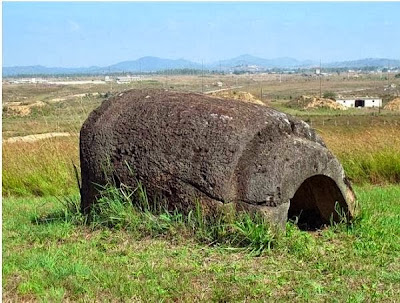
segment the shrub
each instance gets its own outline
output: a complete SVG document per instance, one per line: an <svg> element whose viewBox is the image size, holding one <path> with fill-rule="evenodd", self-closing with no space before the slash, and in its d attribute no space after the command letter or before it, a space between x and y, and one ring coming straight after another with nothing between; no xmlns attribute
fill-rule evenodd
<svg viewBox="0 0 400 303"><path fill-rule="evenodd" d="M334 99L332 100L336 99L337 96L335 92L330 92L330 91L328 92L324 92L323 97L323 98L330 99Z"/></svg>

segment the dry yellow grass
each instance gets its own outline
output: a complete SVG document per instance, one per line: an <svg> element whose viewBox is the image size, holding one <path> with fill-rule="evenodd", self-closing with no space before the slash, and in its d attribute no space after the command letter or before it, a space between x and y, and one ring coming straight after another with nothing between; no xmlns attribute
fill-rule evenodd
<svg viewBox="0 0 400 303"><path fill-rule="evenodd" d="M328 146L328 147L332 149L334 153L353 152L364 152L366 153L378 151L389 148L397 149L400 153L400 126L387 125L385 126L381 125L374 127L359 127L351 129L347 127L332 127L320 128L319 132L324 139Z"/></svg>
<svg viewBox="0 0 400 303"><path fill-rule="evenodd" d="M39 196L56 195L62 195L77 192L77 188L73 164L79 167L79 150L77 133L69 137L62 137L46 139L33 142L3 143L3 195L35 195ZM354 182L359 183L369 182L374 183L395 183L400 182L400 130L393 126L384 126L386 127L364 129L362 128L350 130L344 127L327 127L318 130L329 147L342 163L347 173Z"/></svg>

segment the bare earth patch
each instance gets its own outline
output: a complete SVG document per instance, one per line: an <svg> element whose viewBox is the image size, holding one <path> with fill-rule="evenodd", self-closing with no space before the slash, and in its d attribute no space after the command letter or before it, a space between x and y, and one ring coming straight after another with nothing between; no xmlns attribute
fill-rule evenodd
<svg viewBox="0 0 400 303"><path fill-rule="evenodd" d="M226 99L233 99L242 101L261 105L265 105L263 102L250 93L241 91L238 91L226 90L224 91L220 91L211 93L210 95Z"/></svg>
<svg viewBox="0 0 400 303"><path fill-rule="evenodd" d="M50 102L55 103L64 101L69 100L71 100L75 98L80 98L85 97L90 95L91 96L98 96L99 94L98 92L94 92L92 93L85 93L70 95L63 97L59 97L51 99Z"/></svg>
<svg viewBox="0 0 400 303"><path fill-rule="evenodd" d="M344 110L348 109L344 106L340 104L336 103L336 101L329 99L303 95L296 99L297 100L290 101L290 104L293 105L300 107L304 109L325 108L337 110Z"/></svg>
<svg viewBox="0 0 400 303"><path fill-rule="evenodd" d="M23 136L12 137L2 141L6 143L25 142L34 142L40 140L56 137L64 137L71 136L71 134L66 132L52 132L50 133L38 134Z"/></svg>
<svg viewBox="0 0 400 303"><path fill-rule="evenodd" d="M384 106L384 110L385 109L393 111L400 111L400 97L398 97L389 102Z"/></svg>
<svg viewBox="0 0 400 303"><path fill-rule="evenodd" d="M24 104L21 102L14 102L6 104L5 103L5 108L6 106L7 110L12 111L15 115L22 116L26 116L30 114L33 107L42 107L46 105L47 104L41 101L39 101L29 104Z"/></svg>

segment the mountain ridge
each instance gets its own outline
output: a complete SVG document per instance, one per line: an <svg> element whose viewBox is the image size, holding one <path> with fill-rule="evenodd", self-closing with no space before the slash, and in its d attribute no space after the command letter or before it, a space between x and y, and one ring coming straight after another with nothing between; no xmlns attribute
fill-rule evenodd
<svg viewBox="0 0 400 303"><path fill-rule="evenodd" d="M270 59L263 58L247 54L245 54L229 59L221 60L208 64L203 65L199 63L183 59L169 59L152 56L147 56L132 60L123 61L110 65L102 67L98 66L82 67L47 67L42 65L22 66L11 66L2 68L3 76L33 75L82 74L100 74L124 72L157 72L170 69L214 69L233 70L238 67L255 66L265 69L278 68L310 68L319 66L319 62L308 60L299 60L289 57L282 57ZM379 68L396 67L400 67L400 60L383 58L364 58L364 59L340 61L328 63L323 63L322 68L357 68L374 67Z"/></svg>

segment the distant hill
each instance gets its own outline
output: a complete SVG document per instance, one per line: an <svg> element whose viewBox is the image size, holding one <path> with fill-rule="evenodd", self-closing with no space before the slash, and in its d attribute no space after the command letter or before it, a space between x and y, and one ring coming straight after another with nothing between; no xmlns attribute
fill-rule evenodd
<svg viewBox="0 0 400 303"><path fill-rule="evenodd" d="M67 75L78 74L101 74L121 72L155 72L170 69L201 69L201 65L193 62L182 59L173 60L147 56L136 60L119 62L119 63L113 65L102 67L96 67L96 66L85 68L71 68L49 67L39 66L41 65L33 66L25 66L3 67L3 76L32 75L48 75L63 74Z"/></svg>
<svg viewBox="0 0 400 303"><path fill-rule="evenodd" d="M153 72L170 69L183 69L188 68L193 69L197 69L201 68L201 65L187 60L181 59L176 60L166 59L155 57L148 56L132 61L127 61L121 62L107 67L105 68L113 72L123 72L121 71L138 72L140 71L145 72Z"/></svg>
<svg viewBox="0 0 400 303"><path fill-rule="evenodd" d="M312 65L315 65L315 63L309 60L305 61L300 61L293 58L288 57L284 57L272 59L266 59L246 54L227 60L223 60L217 63L214 63L214 66L219 64L223 67L228 67L232 68L236 66L251 65L256 65L260 67L267 68L287 68L300 67Z"/></svg>
<svg viewBox="0 0 400 303"><path fill-rule="evenodd" d="M39 65L33 66L23 66L3 67L2 72L3 70L3 77L6 76L30 75L62 75L81 74L85 74L96 73L100 69L99 67L77 68L73 68L51 67L47 67Z"/></svg>
<svg viewBox="0 0 400 303"><path fill-rule="evenodd" d="M156 72L171 69L201 69L202 65L198 63L182 59L169 59L147 56L136 60L120 62L113 65L103 67L91 66L93 67L72 68L35 66L23 66L3 67L3 76L36 75L61 75L84 74L102 74L122 72L130 72L134 73L141 72ZM262 68L306 68L318 66L319 62L309 60L301 61L292 58L286 57L271 59L266 59L246 54L231 59L218 61L204 66L205 69L217 69L221 67L225 70L233 70L238 67L255 66ZM387 59L383 58L368 58L359 60L328 63L324 63L322 67L337 68L356 68L375 67L380 68L389 67L400 67L400 60Z"/></svg>
<svg viewBox="0 0 400 303"><path fill-rule="evenodd" d="M334 62L332 63L324 64L324 67L339 68L355 68L376 67L382 68L393 67L400 67L400 60L389 59L381 58L368 58L364 59L350 61Z"/></svg>

